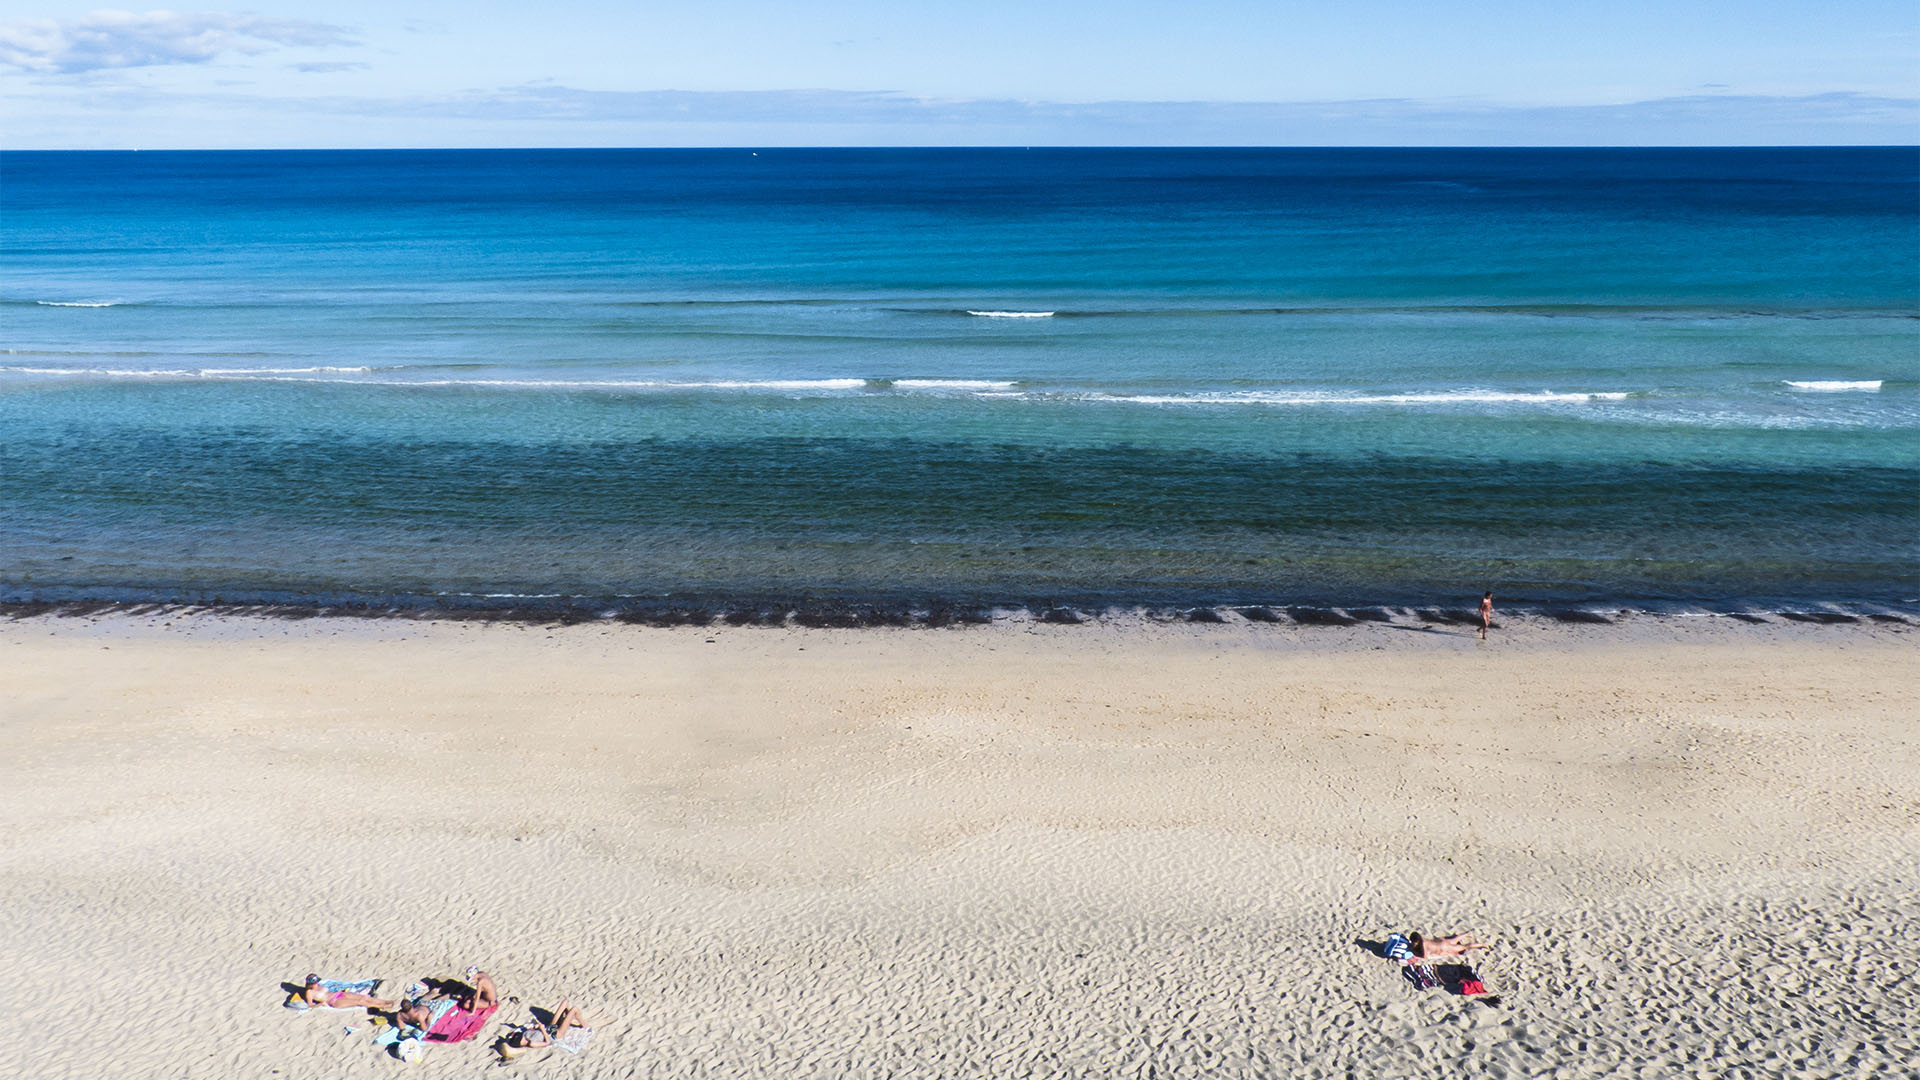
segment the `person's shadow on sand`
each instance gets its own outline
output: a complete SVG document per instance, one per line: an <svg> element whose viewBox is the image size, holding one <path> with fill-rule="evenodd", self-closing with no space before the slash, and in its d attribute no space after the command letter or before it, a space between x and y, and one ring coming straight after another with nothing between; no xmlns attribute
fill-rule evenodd
<svg viewBox="0 0 1920 1080"><path fill-rule="evenodd" d="M1458 996L1467 996L1463 985L1470 979L1478 979L1474 969L1468 964L1435 964L1434 971L1446 993ZM1385 943L1357 937L1352 944L1377 958L1388 959ZM1497 1007L1502 1003L1499 995L1475 995L1471 998L1486 1007Z"/></svg>
<svg viewBox="0 0 1920 1080"><path fill-rule="evenodd" d="M475 989L461 980L450 979L421 978L420 983L427 988L427 996L435 996L460 1000L468 998L476 993Z"/></svg>
<svg viewBox="0 0 1920 1080"><path fill-rule="evenodd" d="M421 978L420 982L426 989L425 997L451 998L457 1001L468 1001L478 994L477 988L460 979ZM500 1002L506 1004L517 1004L521 999L516 995L507 995L500 998Z"/></svg>

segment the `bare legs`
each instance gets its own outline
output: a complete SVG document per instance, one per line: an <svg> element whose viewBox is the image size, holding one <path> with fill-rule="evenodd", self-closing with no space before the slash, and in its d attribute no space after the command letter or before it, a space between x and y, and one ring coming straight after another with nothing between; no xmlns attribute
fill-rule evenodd
<svg viewBox="0 0 1920 1080"><path fill-rule="evenodd" d="M1463 933L1450 936L1425 939L1423 953L1426 958L1461 956L1470 950L1488 948L1488 944L1473 940L1472 934Z"/></svg>
<svg viewBox="0 0 1920 1080"><path fill-rule="evenodd" d="M553 1033L552 1038L556 1041L564 1037L572 1027L587 1027L583 1015L578 1008L564 1000L556 1009L554 1014Z"/></svg>
<svg viewBox="0 0 1920 1080"><path fill-rule="evenodd" d="M358 1008L362 1007L378 1011L391 1011L397 1002L352 991L341 991L322 998L322 1002L326 1007L337 1008Z"/></svg>
<svg viewBox="0 0 1920 1080"><path fill-rule="evenodd" d="M550 1047L563 1038L573 1029L587 1027L581 1010L564 999L552 1012L550 1025L540 1023L537 1019L521 1030L496 1042L495 1048L503 1060L510 1060L529 1050Z"/></svg>

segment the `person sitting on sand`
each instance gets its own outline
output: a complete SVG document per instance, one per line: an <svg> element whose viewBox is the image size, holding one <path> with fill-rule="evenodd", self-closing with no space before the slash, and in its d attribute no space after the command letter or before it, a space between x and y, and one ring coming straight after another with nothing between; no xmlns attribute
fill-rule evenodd
<svg viewBox="0 0 1920 1080"><path fill-rule="evenodd" d="M479 1012L496 1006L499 1002L499 995L495 985L487 973L471 966L466 973L471 983L471 992L457 999L458 1008L470 1012Z"/></svg>
<svg viewBox="0 0 1920 1080"><path fill-rule="evenodd" d="M409 998L391 1013L397 1025L426 1031L445 1010L444 1006L436 1011L433 1005L450 1001L461 1010L471 1013L484 1011L499 1004L498 989L487 973L476 968L469 968L466 974L471 984L462 984L451 981L433 984L436 988L427 993L422 984L416 984Z"/></svg>
<svg viewBox="0 0 1920 1080"><path fill-rule="evenodd" d="M1466 933L1434 938L1424 938L1417 932L1409 932L1408 939L1414 957L1421 959L1433 959L1462 956L1470 950L1487 948L1488 944L1475 941Z"/></svg>
<svg viewBox="0 0 1920 1080"><path fill-rule="evenodd" d="M365 1007L373 1010L386 1011L394 1008L396 1002L349 990L327 991L320 975L309 973L304 980L303 989L293 996L308 1007L347 1008Z"/></svg>
<svg viewBox="0 0 1920 1080"><path fill-rule="evenodd" d="M568 1001L563 1001L551 1013L551 1027L534 1018L528 1023L498 1040L494 1047L504 1061L509 1061L526 1051L555 1046L570 1053L578 1053L592 1033L579 1009Z"/></svg>

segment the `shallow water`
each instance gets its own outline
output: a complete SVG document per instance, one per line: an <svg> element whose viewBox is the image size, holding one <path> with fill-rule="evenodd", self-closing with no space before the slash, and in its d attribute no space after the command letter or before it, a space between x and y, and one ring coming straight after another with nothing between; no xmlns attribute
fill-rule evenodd
<svg viewBox="0 0 1920 1080"><path fill-rule="evenodd" d="M1920 595L1920 173L1911 149L1451 151L680 151L16 154L5 157L0 376L0 588L7 598L364 598L435 604L745 602L755 598L1062 603L1411 603L1497 592L1538 601L1909 601Z"/></svg>

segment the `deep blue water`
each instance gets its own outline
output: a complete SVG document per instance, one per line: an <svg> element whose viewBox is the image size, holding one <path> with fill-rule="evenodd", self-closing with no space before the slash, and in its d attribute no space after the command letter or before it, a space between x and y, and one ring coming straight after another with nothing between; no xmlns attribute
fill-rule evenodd
<svg viewBox="0 0 1920 1080"><path fill-rule="evenodd" d="M1920 588L1920 151L1893 148L1700 150L923 150L4 153L0 173L0 597L338 599L624 605L802 600L1118 603L1426 603L1497 593L1542 602L1913 602Z"/></svg>

